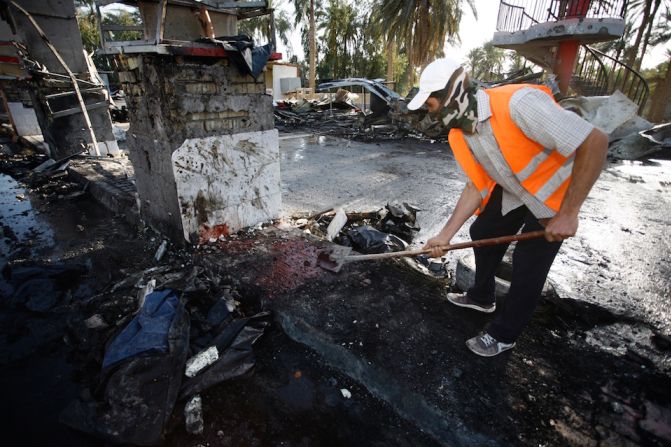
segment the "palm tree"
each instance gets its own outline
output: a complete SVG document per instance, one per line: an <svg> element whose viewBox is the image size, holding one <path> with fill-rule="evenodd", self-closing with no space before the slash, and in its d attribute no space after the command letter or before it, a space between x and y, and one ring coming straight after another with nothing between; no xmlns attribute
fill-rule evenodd
<svg viewBox="0 0 671 447"><path fill-rule="evenodd" d="M636 65L643 38L650 23L654 20L653 9L656 11L659 6L660 0L634 0L629 4L630 20L634 21L639 17L641 17L641 21L638 27L634 44L625 52L625 58L624 63L632 67Z"/></svg>
<svg viewBox="0 0 671 447"><path fill-rule="evenodd" d="M264 15L243 20L238 23L238 32L244 34L254 37L259 36L263 38L268 42L271 38L270 15ZM274 9L273 16L277 37L290 49L289 32L291 29L291 24L286 11L281 9L283 1L279 0L275 2L268 0L268 9Z"/></svg>
<svg viewBox="0 0 671 447"><path fill-rule="evenodd" d="M671 98L671 50L667 50L667 57L666 68L664 71L664 76L657 80L647 118L656 123L663 122L665 118L665 113L668 107L669 102L669 98ZM658 67L663 67L663 63Z"/></svg>
<svg viewBox="0 0 671 447"><path fill-rule="evenodd" d="M323 21L318 25L319 29L323 30L326 44L326 53L324 59L328 67L327 72L332 78L339 78L346 77L352 74L351 66L353 54L358 50L357 46L362 40L358 32L361 28L354 7L342 0L329 0L329 4L323 17Z"/></svg>
<svg viewBox="0 0 671 447"><path fill-rule="evenodd" d="M316 38L315 9L315 4L314 0L292 0L296 13L295 21L294 25L296 26L307 19L308 25L309 58L309 88L315 90L316 68L316 55L317 51Z"/></svg>
<svg viewBox="0 0 671 447"><path fill-rule="evenodd" d="M475 79L487 82L497 81L502 78L505 59L506 55L505 51L494 46L491 42L487 42L481 47L475 48L470 51L467 56L468 61L467 64L471 76Z"/></svg>
<svg viewBox="0 0 671 447"><path fill-rule="evenodd" d="M408 65L405 76L406 80L410 85L414 84L416 74L415 67L425 67L430 61L443 55L443 48L446 40L453 42L458 40L459 23L462 16L462 0L382 0L376 1L372 15L381 27L388 43L395 42L403 48L408 60ZM475 14L477 14L472 0L465 0ZM388 54L391 59L393 45L389 45L390 49Z"/></svg>

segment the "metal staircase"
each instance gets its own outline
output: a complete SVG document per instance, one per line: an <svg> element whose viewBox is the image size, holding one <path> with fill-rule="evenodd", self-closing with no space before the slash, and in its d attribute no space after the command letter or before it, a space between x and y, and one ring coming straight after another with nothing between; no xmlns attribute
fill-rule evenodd
<svg viewBox="0 0 671 447"><path fill-rule="evenodd" d="M497 24L497 32L494 37L494 45L515 50L533 62L552 71L556 56L556 49L559 42L568 39L574 39L580 41L580 48L570 87L573 92L585 96L609 95L618 89L639 106L641 112L649 96L649 86L640 73L617 59L589 45L596 42L619 38L617 24L624 25L624 18L627 7L627 0L501 0ZM613 24L611 33L602 32L609 24ZM551 34L556 29L562 30L559 34Z"/></svg>
<svg viewBox="0 0 671 447"><path fill-rule="evenodd" d="M609 95L618 90L639 106L639 113L641 113L649 97L649 87L647 82L640 73L621 61L597 49L586 45L582 45L571 86L576 93L585 96Z"/></svg>

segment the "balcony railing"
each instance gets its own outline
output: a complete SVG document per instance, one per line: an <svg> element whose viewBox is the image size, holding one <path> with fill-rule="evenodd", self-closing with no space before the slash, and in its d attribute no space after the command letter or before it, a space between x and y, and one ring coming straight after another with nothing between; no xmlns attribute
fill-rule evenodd
<svg viewBox="0 0 671 447"><path fill-rule="evenodd" d="M501 0L499 10L497 25L497 31L515 32L528 29L534 24L552 21L556 21L574 18L624 18L628 0Z"/></svg>

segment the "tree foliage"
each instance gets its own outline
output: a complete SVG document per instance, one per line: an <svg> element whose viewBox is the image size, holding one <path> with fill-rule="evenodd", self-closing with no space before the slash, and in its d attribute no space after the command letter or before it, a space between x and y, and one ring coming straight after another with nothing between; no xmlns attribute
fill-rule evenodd
<svg viewBox="0 0 671 447"><path fill-rule="evenodd" d="M92 6L94 0L80 0L76 11L76 15L83 44L85 49L89 52L93 52L100 47L101 43L100 36L100 31L97 16ZM104 14L102 19L104 24L113 24L130 26L142 24L139 11L129 11L125 9L119 9L117 10L109 11ZM130 41L142 38L142 33L138 31L123 31L115 33L114 40Z"/></svg>
<svg viewBox="0 0 671 447"><path fill-rule="evenodd" d="M483 46L472 49L467 56L467 67L471 77L484 82L490 82L500 80L503 78L504 69L507 56L505 50L495 47L491 42L487 42Z"/></svg>
<svg viewBox="0 0 671 447"><path fill-rule="evenodd" d="M265 15L246 19L238 22L238 32L241 34L246 34L257 40L271 41L271 34L270 15ZM292 25L287 12L283 7L285 2L281 0L277 1L268 0L268 8L274 9L274 17L276 38L280 40L284 45L291 49L291 44L289 40L289 33L292 29Z"/></svg>
<svg viewBox="0 0 671 447"><path fill-rule="evenodd" d="M408 64L403 80L405 85L413 85L417 74L417 69L425 66L434 59L443 55L443 48L446 42L454 43L458 41L459 24L461 20L463 0L386 0L375 2L371 14L376 22L383 28L382 33L388 41L393 38L407 58ZM475 14L477 14L472 0L465 0Z"/></svg>

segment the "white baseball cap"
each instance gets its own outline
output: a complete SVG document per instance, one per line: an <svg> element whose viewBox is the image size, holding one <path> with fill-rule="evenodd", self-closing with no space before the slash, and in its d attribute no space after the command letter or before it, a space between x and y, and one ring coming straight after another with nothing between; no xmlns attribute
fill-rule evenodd
<svg viewBox="0 0 671 447"><path fill-rule="evenodd" d="M456 70L461 67L457 62L449 58L440 58L429 64L423 71L420 77L419 87L419 91L406 107L410 110L417 110L422 106L433 92L438 91L444 88Z"/></svg>

